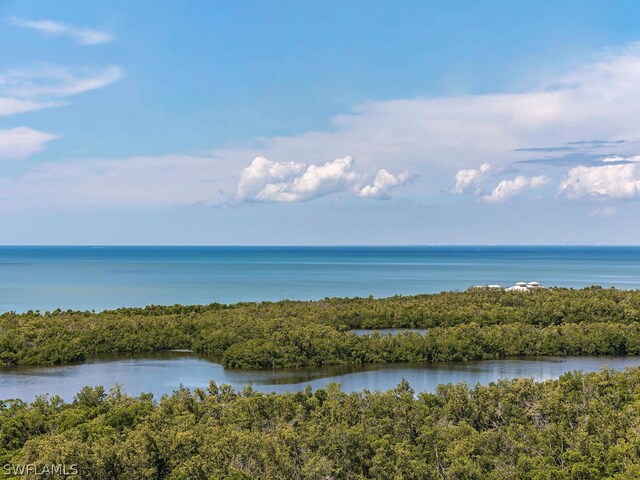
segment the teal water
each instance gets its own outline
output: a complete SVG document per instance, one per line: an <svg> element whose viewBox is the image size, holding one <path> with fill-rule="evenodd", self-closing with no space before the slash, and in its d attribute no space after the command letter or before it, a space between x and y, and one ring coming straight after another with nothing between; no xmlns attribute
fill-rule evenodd
<svg viewBox="0 0 640 480"><path fill-rule="evenodd" d="M153 393L155 398L170 393L181 385L187 388L206 388L210 380L230 385L239 391L250 384L256 391L281 393L304 390L308 385L317 390L332 382L339 383L346 392L365 390L375 391L392 389L405 377L415 390L433 392L439 384L464 382L469 385L486 384L500 380L525 377L540 381L557 378L564 373L576 370L587 372L597 371L603 368L621 369L640 366L640 356L548 357L520 358L467 362L445 362L414 364L388 364L357 366L339 366L270 370L229 370L205 358L183 353L166 352L145 355L101 357L81 364L60 366L0 368L0 399L19 398L28 402L43 394L58 395L69 402L84 385L101 385L108 389L119 383L128 394Z"/></svg>
<svg viewBox="0 0 640 480"><path fill-rule="evenodd" d="M593 285L631 289L640 288L640 247L500 247L496 246L436 247L10 247L0 247L0 312L12 311L67 309L100 310L125 306L142 306L150 304L185 304L292 299L317 299L329 296L383 296L438 292L445 290L464 290L474 284L496 283L509 286L517 281L538 281L547 286L582 287Z"/></svg>

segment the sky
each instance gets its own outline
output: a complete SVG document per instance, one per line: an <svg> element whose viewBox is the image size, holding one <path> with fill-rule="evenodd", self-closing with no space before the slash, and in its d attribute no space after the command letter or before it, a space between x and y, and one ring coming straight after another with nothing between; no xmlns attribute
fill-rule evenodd
<svg viewBox="0 0 640 480"><path fill-rule="evenodd" d="M0 3L0 245L140 245L553 244L640 244L640 16L639 1L350 1L135 1L6 0Z"/></svg>

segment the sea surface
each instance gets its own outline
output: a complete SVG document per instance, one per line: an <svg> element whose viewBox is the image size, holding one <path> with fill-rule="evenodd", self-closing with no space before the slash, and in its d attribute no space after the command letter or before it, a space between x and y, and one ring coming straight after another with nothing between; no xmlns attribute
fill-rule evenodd
<svg viewBox="0 0 640 480"><path fill-rule="evenodd" d="M640 356L535 357L465 362L406 363L353 366L333 366L287 369L243 370L224 369L219 363L188 353L160 352L155 354L117 355L99 357L80 364L42 367L0 367L0 399L19 398L30 403L38 394L58 395L69 402L84 385L101 385L108 389L119 383L127 394L153 393L155 398L168 394L181 386L188 388L206 388L211 379L219 385L228 384L238 391L249 385L258 392L296 392L311 386L314 390L330 383L339 383L346 392L366 390L383 391L395 388L404 377L416 392L434 392L439 384L464 382L471 386L522 377L541 381L557 378L565 373L576 370L590 372L608 368L617 370L640 366Z"/></svg>
<svg viewBox="0 0 640 480"><path fill-rule="evenodd" d="M592 285L630 289L640 288L640 247L512 247L490 246L338 247L21 247L0 246L0 312L13 311L67 309L96 311L126 306L144 306L150 304L205 304L214 302L263 301L313 299L335 297L407 295L465 289L474 284L500 284L507 287L518 281L538 281L544 285L580 288Z"/></svg>

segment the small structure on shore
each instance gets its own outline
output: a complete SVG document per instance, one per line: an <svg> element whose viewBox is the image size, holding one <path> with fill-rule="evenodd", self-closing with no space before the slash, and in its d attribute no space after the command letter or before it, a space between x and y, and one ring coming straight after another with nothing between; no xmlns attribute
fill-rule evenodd
<svg viewBox="0 0 640 480"><path fill-rule="evenodd" d="M480 290L484 289L489 290L516 291L514 292L531 292L529 291L545 288L538 282L533 281L531 282L517 282L512 286L504 288L500 285L495 284L481 285L475 285L469 288L469 290Z"/></svg>
<svg viewBox="0 0 640 480"><path fill-rule="evenodd" d="M500 285L494 284L490 284L488 285L475 285L469 288L469 290L483 290L487 289L492 290L504 290L504 288Z"/></svg>
<svg viewBox="0 0 640 480"><path fill-rule="evenodd" d="M527 292L527 294L530 290L526 287L526 284L522 285L519 285L517 284L515 285L507 288L504 290L509 292L512 291L523 292Z"/></svg>
<svg viewBox="0 0 640 480"><path fill-rule="evenodd" d="M539 289L543 288L539 282L532 281L530 282L518 282L513 286L506 289L506 291L528 292Z"/></svg>

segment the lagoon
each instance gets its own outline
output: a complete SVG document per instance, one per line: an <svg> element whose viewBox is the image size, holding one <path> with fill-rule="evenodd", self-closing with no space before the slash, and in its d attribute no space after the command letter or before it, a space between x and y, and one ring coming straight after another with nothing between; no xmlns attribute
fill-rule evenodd
<svg viewBox="0 0 640 480"><path fill-rule="evenodd" d="M539 381L557 378L568 371L579 370L590 372L611 368L617 370L640 366L640 356L529 357L467 362L444 362L420 364L397 363L356 366L335 366L269 370L242 370L226 369L214 360L186 352L161 352L152 354L102 356L77 364L41 367L0 367L0 399L19 398L28 402L41 394L58 395L69 402L84 385L102 385L108 389L120 383L127 394L153 393L155 398L170 393L181 385L188 388L206 388L211 379L220 384L228 384L239 390L249 385L259 392L297 392L309 386L315 389L324 387L330 383L340 383L345 391L351 392L366 389L371 391L392 389L405 377L416 391L434 392L439 384L464 382L472 386L476 384L485 385L502 379L529 378Z"/></svg>

